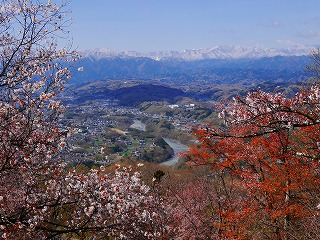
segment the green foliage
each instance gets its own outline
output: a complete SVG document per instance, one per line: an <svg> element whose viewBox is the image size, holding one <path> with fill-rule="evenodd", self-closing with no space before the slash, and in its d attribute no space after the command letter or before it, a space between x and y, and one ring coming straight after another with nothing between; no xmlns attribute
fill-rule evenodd
<svg viewBox="0 0 320 240"><path fill-rule="evenodd" d="M153 146L142 153L142 154L140 158L141 160L149 162L153 162L160 163L165 161L172 157L174 155L174 151L173 150L163 139L164 138L156 138L154 142L154 146Z"/></svg>

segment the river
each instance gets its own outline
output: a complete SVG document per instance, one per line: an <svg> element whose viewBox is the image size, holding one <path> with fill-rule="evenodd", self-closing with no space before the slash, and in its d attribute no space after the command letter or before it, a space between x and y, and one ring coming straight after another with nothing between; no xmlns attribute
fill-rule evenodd
<svg viewBox="0 0 320 240"><path fill-rule="evenodd" d="M184 152L187 150L188 150L188 146L181 144L179 141L171 139L164 138L165 142L174 150L174 156L170 159L169 160L162 163L160 164L168 166L172 166L178 162L179 160L179 153ZM129 127L132 128L137 129L141 131L146 131L146 125L139 120L134 120L134 123Z"/></svg>
<svg viewBox="0 0 320 240"><path fill-rule="evenodd" d="M178 162L179 160L179 153L180 153L184 152L188 150L188 146L184 145L177 141L176 140L164 138L164 139L169 146L174 150L174 156L170 159L169 160L162 163L160 164L168 166L172 166Z"/></svg>

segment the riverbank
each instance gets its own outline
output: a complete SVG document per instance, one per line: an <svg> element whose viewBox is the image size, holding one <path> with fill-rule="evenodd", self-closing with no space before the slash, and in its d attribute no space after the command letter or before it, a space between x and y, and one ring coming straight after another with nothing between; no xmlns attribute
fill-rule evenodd
<svg viewBox="0 0 320 240"><path fill-rule="evenodd" d="M171 139L164 138L165 142L174 150L174 156L170 159L169 160L162 163L160 164L167 166L172 166L177 163L178 163L180 157L179 154L187 151L188 150L188 146L182 144L178 141Z"/></svg>

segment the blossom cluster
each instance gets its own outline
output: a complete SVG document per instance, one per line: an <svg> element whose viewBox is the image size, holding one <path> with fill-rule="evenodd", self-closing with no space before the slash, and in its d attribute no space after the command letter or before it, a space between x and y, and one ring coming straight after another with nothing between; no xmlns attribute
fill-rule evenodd
<svg viewBox="0 0 320 240"><path fill-rule="evenodd" d="M79 58L76 52L67 47L58 49L57 38L66 36L70 21L67 17L69 13L68 3L63 1L59 6L56 1L4 0L0 2L0 180L0 236L5 239L45 239L60 236L67 239L84 234L95 240L112 236L123 239L161 239L166 229L163 223L163 210L160 199L156 198L147 186L140 181L139 173L133 173L129 168L117 171L113 174L106 174L102 168L82 175L72 170L68 172L66 166L58 156L59 151L65 144L65 135L58 126L57 121L64 108L56 96L64 87L66 82L70 77L70 72L66 65Z"/></svg>

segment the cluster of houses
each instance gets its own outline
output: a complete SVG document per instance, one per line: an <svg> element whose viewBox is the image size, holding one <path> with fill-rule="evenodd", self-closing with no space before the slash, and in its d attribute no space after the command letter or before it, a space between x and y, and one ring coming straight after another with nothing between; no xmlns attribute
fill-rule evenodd
<svg viewBox="0 0 320 240"><path fill-rule="evenodd" d="M68 140L68 149L62 153L64 158L68 161L78 162L89 161L110 161L110 157L104 154L101 154L101 147L114 145L123 146L125 154L130 154L130 156L139 157L146 148L151 149L155 147L154 143L150 140L135 138L130 135L130 131L125 131L115 132L113 137L105 137L106 132L110 132L110 129L117 129L117 120L110 120L110 116L125 116L132 115L138 117L136 118L146 117L154 119L163 119L171 123L176 128L185 131L189 131L194 123L191 119L181 119L175 116L167 116L160 114L152 114L141 111L136 108L129 108L120 106L109 100L100 100L75 105L69 104L67 107L69 113L69 117L61 118L60 125L69 127L71 129L72 133ZM193 104L187 105L168 105L169 108L177 108L192 109L196 106ZM122 155L118 153L117 156Z"/></svg>

